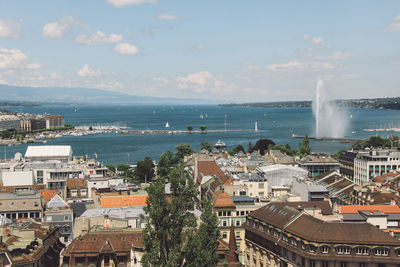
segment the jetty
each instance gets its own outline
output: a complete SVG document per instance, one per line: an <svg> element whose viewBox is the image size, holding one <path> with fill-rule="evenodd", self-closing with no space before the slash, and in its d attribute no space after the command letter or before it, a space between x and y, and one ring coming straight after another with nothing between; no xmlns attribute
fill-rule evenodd
<svg viewBox="0 0 400 267"><path fill-rule="evenodd" d="M137 130L131 129L133 130L124 130L116 131L117 134L157 134L155 135L162 134L178 134L199 133L217 133L238 132L257 132L260 130L256 129L246 129L226 130L203 130L205 131L197 130L191 130L193 131L185 130L152 130L148 129L144 130Z"/></svg>
<svg viewBox="0 0 400 267"><path fill-rule="evenodd" d="M326 140L331 141L338 141L342 143L349 143L353 142L362 141L366 139L359 139L347 138L343 138L325 137L308 137L309 139L318 141L322 141ZM303 136L292 134L292 138L304 139L305 136Z"/></svg>

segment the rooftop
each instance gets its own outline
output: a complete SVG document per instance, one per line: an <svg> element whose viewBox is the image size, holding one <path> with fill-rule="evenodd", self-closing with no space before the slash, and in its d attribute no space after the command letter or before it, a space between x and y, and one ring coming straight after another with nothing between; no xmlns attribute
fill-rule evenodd
<svg viewBox="0 0 400 267"><path fill-rule="evenodd" d="M147 195L118 195L114 196L102 196L101 199L101 206L102 208L121 207L129 207L142 206L146 206Z"/></svg>
<svg viewBox="0 0 400 267"><path fill-rule="evenodd" d="M68 157L72 154L72 150L71 146L28 146L28 147L25 154L25 158L40 157Z"/></svg>

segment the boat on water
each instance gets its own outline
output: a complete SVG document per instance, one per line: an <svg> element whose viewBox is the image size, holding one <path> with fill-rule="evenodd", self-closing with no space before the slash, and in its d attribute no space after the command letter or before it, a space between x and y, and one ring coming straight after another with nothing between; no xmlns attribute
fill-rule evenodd
<svg viewBox="0 0 400 267"><path fill-rule="evenodd" d="M217 149L219 149L226 148L226 144L220 140L218 140L218 142L213 146Z"/></svg>
<svg viewBox="0 0 400 267"><path fill-rule="evenodd" d="M200 118L203 119L204 118L203 114L200 114Z"/></svg>
<svg viewBox="0 0 400 267"><path fill-rule="evenodd" d="M167 128L171 127L170 126L168 122L165 124L166 129Z"/></svg>

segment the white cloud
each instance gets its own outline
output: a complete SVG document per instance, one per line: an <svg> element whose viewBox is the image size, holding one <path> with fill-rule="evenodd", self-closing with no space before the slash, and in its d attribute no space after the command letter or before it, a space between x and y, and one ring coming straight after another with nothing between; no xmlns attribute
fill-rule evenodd
<svg viewBox="0 0 400 267"><path fill-rule="evenodd" d="M122 55L136 55L139 53L139 49L135 46L128 43L121 43L117 45L116 45L114 49L115 52Z"/></svg>
<svg viewBox="0 0 400 267"><path fill-rule="evenodd" d="M322 42L322 37L315 37L311 39L312 43L315 44L321 44Z"/></svg>
<svg viewBox="0 0 400 267"><path fill-rule="evenodd" d="M400 31L400 15L396 16L391 24L386 27L386 30L393 31Z"/></svg>
<svg viewBox="0 0 400 267"><path fill-rule="evenodd" d="M268 69L272 71L276 71L290 69L297 69L303 66L303 63L296 61L291 61L291 62L280 64L273 64L268 66Z"/></svg>
<svg viewBox="0 0 400 267"><path fill-rule="evenodd" d="M76 42L83 44L90 45L96 43L117 43L122 41L123 40L123 36L122 35L114 34L107 34L101 31L97 31L91 35L89 35L81 34L76 37Z"/></svg>
<svg viewBox="0 0 400 267"><path fill-rule="evenodd" d="M176 20L179 18L175 15L163 13L156 17L157 20Z"/></svg>
<svg viewBox="0 0 400 267"><path fill-rule="evenodd" d="M66 24L61 24L58 22L50 22L52 23L47 23L43 28L42 32L42 36L47 37L53 39L59 39L63 37L65 32L69 29L69 26Z"/></svg>
<svg viewBox="0 0 400 267"><path fill-rule="evenodd" d="M20 21L18 22L8 18L9 19L0 19L0 37L3 38L16 38L20 37L20 26L21 22Z"/></svg>
<svg viewBox="0 0 400 267"><path fill-rule="evenodd" d="M80 77L90 77L99 76L103 74L99 71L96 71L90 68L88 64L84 64L83 68L78 71L77 74Z"/></svg>
<svg viewBox="0 0 400 267"><path fill-rule="evenodd" d="M148 3L154 3L158 1L156 0L106 0L106 2L114 6L115 7L119 8L128 5L138 5Z"/></svg>
<svg viewBox="0 0 400 267"><path fill-rule="evenodd" d="M316 59L323 60L343 60L349 58L352 54L348 52L349 53L346 53L338 51L338 52L335 53L331 55L326 56L322 56L316 57Z"/></svg>
<svg viewBox="0 0 400 267"><path fill-rule="evenodd" d="M95 85L96 88L103 89L122 89L126 87L124 85L120 83L115 81L116 82L106 82Z"/></svg>
<svg viewBox="0 0 400 267"><path fill-rule="evenodd" d="M152 80L158 84L160 86L165 86L169 84L169 80L163 77L154 77Z"/></svg>
<svg viewBox="0 0 400 267"><path fill-rule="evenodd" d="M63 38L65 33L70 29L71 25L75 25L80 27L83 28L87 28L87 25L79 20L71 16L64 16L57 22L51 22L44 25L42 32L42 36L53 39L58 39Z"/></svg>
<svg viewBox="0 0 400 267"><path fill-rule="evenodd" d="M37 63L31 63L27 65L26 68L29 69L40 69L42 67L41 64Z"/></svg>
<svg viewBox="0 0 400 267"><path fill-rule="evenodd" d="M180 77L176 78L178 88L183 89L190 89L197 93L202 93L207 92L221 94L227 94L231 93L239 88L237 86L232 84L228 84L222 80L217 78L208 71L200 71L200 72L187 75L186 77Z"/></svg>
<svg viewBox="0 0 400 267"><path fill-rule="evenodd" d="M25 65L28 60L28 56L24 54L21 50L15 49L9 49L1 48L0 51L0 69L5 69L20 68L25 66Z"/></svg>

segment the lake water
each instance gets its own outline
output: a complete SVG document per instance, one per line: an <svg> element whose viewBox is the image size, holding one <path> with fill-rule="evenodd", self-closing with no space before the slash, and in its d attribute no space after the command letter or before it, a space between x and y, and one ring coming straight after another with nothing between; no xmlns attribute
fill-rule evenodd
<svg viewBox="0 0 400 267"><path fill-rule="evenodd" d="M189 143L197 151L202 141L209 141L214 144L220 139L227 144L227 148L231 149L240 144L246 148L249 141L254 145L258 139L265 138L272 139L275 143L288 144L297 149L300 139L291 138L292 134L303 135L307 133L313 137L315 130L315 122L310 108L239 108L221 107L213 105L205 106L81 106L55 105L44 105L39 107L9 108L10 110L37 113L62 114L66 123L77 125L114 124L123 124L134 129L166 129L164 125L168 122L172 129L185 130L188 125L192 125L195 130L199 130L201 125L206 125L208 130L225 129L225 113L226 115L226 129L254 129L254 124L258 121L259 132L191 133L184 134L148 135L118 134L101 134L78 137L70 136L49 140L47 145L71 145L75 155L86 155L93 156L96 152L100 161L116 164L123 162L132 164L148 155L157 161L159 155L168 150L173 151L176 144ZM392 132L376 133L360 131L366 128L400 127L400 111L385 110L352 109L348 110L350 126L347 132L347 138L365 138L376 134L384 137L391 136ZM311 141L312 150L333 153L350 145L334 141ZM25 153L27 145L7 147L0 147L0 155L6 153L8 158L18 152Z"/></svg>

